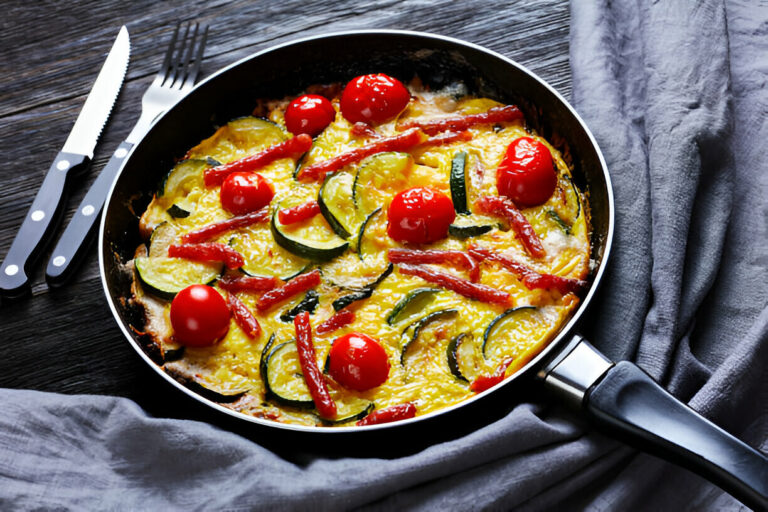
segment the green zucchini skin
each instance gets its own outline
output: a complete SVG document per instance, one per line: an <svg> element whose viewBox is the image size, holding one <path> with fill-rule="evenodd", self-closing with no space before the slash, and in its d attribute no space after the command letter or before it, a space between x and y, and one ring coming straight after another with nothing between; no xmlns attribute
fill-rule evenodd
<svg viewBox="0 0 768 512"><path fill-rule="evenodd" d="M419 289L412 290L395 305L387 317L386 321L388 325L392 325L398 321L398 317L405 311L408 306L413 304L419 297L423 297L427 294L432 294L439 293L442 289L434 288L417 288Z"/></svg>
<svg viewBox="0 0 768 512"><path fill-rule="evenodd" d="M370 297L377 286L392 273L394 268L392 263L389 263L386 269L374 282L360 290L341 297L332 302L332 306L336 312L337 312L353 303L357 301L366 299Z"/></svg>
<svg viewBox="0 0 768 512"><path fill-rule="evenodd" d="M548 209L547 214L563 231L566 235L570 235L571 231L571 226L562 219L557 212L553 209Z"/></svg>
<svg viewBox="0 0 768 512"><path fill-rule="evenodd" d="M330 425L335 425L358 420L363 418L372 412L375 408L375 403L371 401L365 401L360 404L360 407L348 412L342 416L341 415L332 420L324 418L320 418L323 423Z"/></svg>
<svg viewBox="0 0 768 512"><path fill-rule="evenodd" d="M467 337L471 338L472 337L471 333L464 332L459 334L453 338L451 340L447 346L446 351L448 366L452 374L459 380L463 382L469 382L467 378L462 373L459 367L458 360L458 349L460 345Z"/></svg>
<svg viewBox="0 0 768 512"><path fill-rule="evenodd" d="M186 218L192 213L180 207L176 204L174 204L166 210L169 215L173 218Z"/></svg>
<svg viewBox="0 0 768 512"><path fill-rule="evenodd" d="M495 328L501 321L514 314L520 311L527 310L534 310L538 308L531 306L521 306L506 310L493 319L486 328L483 334L483 339L481 351L484 358L487 358L486 349L488 343L493 333Z"/></svg>
<svg viewBox="0 0 768 512"><path fill-rule="evenodd" d="M494 226L490 225L472 225L462 226L454 224L450 224L448 230L449 235L461 239L466 239L480 236L491 231Z"/></svg>
<svg viewBox="0 0 768 512"><path fill-rule="evenodd" d="M452 162L449 182L453 204L456 213L462 215L470 214L467 204L467 192L465 170L466 166L467 154L464 150L456 153L453 158Z"/></svg>
<svg viewBox="0 0 768 512"><path fill-rule="evenodd" d="M419 320L410 326L408 327L413 327L412 333L401 349L401 353L400 362L402 366L405 366L405 358L408 348L417 340L420 333L427 325L441 318L451 316L458 314L458 310L453 308L449 309L445 309L436 311ZM406 328L407 333L408 328Z"/></svg>
<svg viewBox="0 0 768 512"><path fill-rule="evenodd" d="M331 211L334 198L329 196L328 188L334 181L343 180L350 175L342 173L330 173L324 180L318 194L318 204L322 214L336 234L345 239L352 237L352 232L344 226L343 222ZM351 196L351 186L349 192L349 197L336 197L336 201L340 200L354 207ZM354 226L348 226L357 228L357 221Z"/></svg>
<svg viewBox="0 0 768 512"><path fill-rule="evenodd" d="M268 389L266 380L267 366L267 357L271 350L274 344L276 336L273 332L269 338L262 351L259 364L259 368L261 377L266 389Z"/></svg>
<svg viewBox="0 0 768 512"><path fill-rule="evenodd" d="M379 207L372 212L368 215L366 217L360 228L357 239L357 243L358 257L362 262L365 258L365 254L363 242L365 231L371 220L378 214L383 210Z"/></svg>
<svg viewBox="0 0 768 512"><path fill-rule="evenodd" d="M319 296L317 292L313 290L308 290L303 300L280 315L280 320L284 322L292 322L296 316L305 311L309 312L311 316L314 312L319 304Z"/></svg>
<svg viewBox="0 0 768 512"><path fill-rule="evenodd" d="M277 216L279 208L275 208L271 219L270 226L274 239L280 246L298 256L315 261L321 262L330 260L344 253L349 248L349 242L343 241L336 245L330 245L327 247L319 247L310 245L306 242L291 238L281 231Z"/></svg>
<svg viewBox="0 0 768 512"><path fill-rule="evenodd" d="M314 403L311 397L305 398L286 396L275 390L274 386L270 381L270 375L280 371L278 357L285 351L296 350L296 344L294 340L281 343L270 350L266 358L263 375L266 392L266 396L284 405L297 408L310 408L314 407ZM303 379L303 376L296 376L297 379Z"/></svg>
<svg viewBox="0 0 768 512"><path fill-rule="evenodd" d="M221 276L224 269L223 264L215 265L208 265L174 258L160 257L138 257L134 259L136 274L144 290L160 298L171 300L182 290L188 286L195 284L202 284L209 285ZM189 273L188 278L169 281L168 276L178 278L185 270Z"/></svg>

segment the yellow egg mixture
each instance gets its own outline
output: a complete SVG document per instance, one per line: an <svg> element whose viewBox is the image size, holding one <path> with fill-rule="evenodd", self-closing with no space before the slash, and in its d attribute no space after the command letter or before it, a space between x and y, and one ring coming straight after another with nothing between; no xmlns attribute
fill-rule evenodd
<svg viewBox="0 0 768 512"><path fill-rule="evenodd" d="M515 358L505 374L509 376L536 355L556 334L580 301L576 295L541 289L528 290L515 275L496 264L482 262L480 283L511 293L514 307L529 306L503 317L490 330L488 326L508 308L472 300L414 277L400 274L397 269L380 282L369 298L351 303L355 322L334 332L313 337L318 366L323 369L333 340L344 334L357 331L377 339L388 354L391 368L384 384L364 392L348 391L326 375L327 384L344 420L344 411L351 411L348 422L332 423L321 419L310 405L290 406L266 394L261 353L273 334L272 347L295 338L294 324L279 317L303 299L304 292L262 314L255 308L259 293L242 292L237 295L257 317L263 331L257 339L248 338L232 319L228 334L212 347L180 347L174 340L169 318L170 297L159 297L136 276L133 297L146 307L147 329L161 354L165 371L236 411L274 421L307 425L354 425L361 403L372 402L376 410L406 402L414 403L420 416L472 397L470 383L478 376L492 374L506 357ZM435 243L411 248L465 250L470 243L494 249L539 272L585 280L589 271L589 217L584 197L572 183L569 168L556 148L527 129L523 121L471 127L472 140L413 150L408 154L383 154L343 168L337 184L349 195L358 171L378 157L379 165L363 175L373 183L357 184L361 197L340 204L349 225L355 226L345 253L326 262L312 262L276 244L268 222L229 232L210 240L226 243L246 257L243 269L228 272L287 278L320 267L323 283L315 288L320 300L310 319L314 328L334 314L333 301L373 282L388 267L387 249L405 246L388 238L386 212L392 197L401 190L426 185L450 195L449 175L456 153L466 152L467 205L484 195L496 195L496 169L510 143L521 136L535 137L550 149L559 176L556 190L545 204L521 210L541 240L547 256L533 260L501 219L471 214L472 223L494 226L488 233L464 239L451 236ZM218 187L206 188L201 175L206 168L243 158L289 138L282 116L290 98L267 103L268 120L249 116L231 121L192 149L174 169L141 218L140 226L149 243L137 249L137 256L166 257L169 243L178 243L180 235L233 216L221 207ZM372 141L364 136L354 137L335 100L336 118L314 141L311 150L300 159L284 158L256 171L273 184L276 193L270 205L272 210L316 199L323 182L298 182L294 177L295 168L324 160ZM397 120L374 127L383 137L397 135L396 122L481 113L501 104L489 99L464 96L458 99L450 92L432 92L412 83L412 101ZM279 369L270 378L282 389L306 398L307 392L294 348L280 353ZM284 229L305 239L331 243L342 242L321 214L311 220ZM207 276L220 274L221 265L186 262ZM434 289L417 295L392 319L393 308L415 289ZM415 323L433 312L450 310L425 323L414 338ZM444 264L429 267L465 278L467 273ZM169 273L187 279L174 262L167 262ZM189 216L173 216L174 204ZM458 348L448 345L463 333ZM362 238L357 234L367 218ZM453 350L454 369L448 364ZM455 223L468 220L458 214Z"/></svg>

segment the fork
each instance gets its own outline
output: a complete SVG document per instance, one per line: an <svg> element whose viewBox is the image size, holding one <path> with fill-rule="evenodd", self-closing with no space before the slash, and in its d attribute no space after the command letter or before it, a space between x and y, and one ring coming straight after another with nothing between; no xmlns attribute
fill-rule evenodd
<svg viewBox="0 0 768 512"><path fill-rule="evenodd" d="M180 100L193 88L199 71L207 38L208 28L195 23L194 28L188 22L183 29L180 23L175 28L159 71L142 98L142 111L139 119L125 141L121 143L88 191L55 247L49 260L46 270L46 280L50 286L62 286L71 276L82 260L93 231L113 182L127 157L133 148L149 130L156 119Z"/></svg>

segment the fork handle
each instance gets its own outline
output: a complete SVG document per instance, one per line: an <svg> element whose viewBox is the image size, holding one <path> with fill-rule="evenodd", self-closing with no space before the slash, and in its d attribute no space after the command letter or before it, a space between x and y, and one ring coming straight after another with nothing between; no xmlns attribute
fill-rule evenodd
<svg viewBox="0 0 768 512"><path fill-rule="evenodd" d="M30 208L0 268L0 294L10 299L24 295L28 290L30 281L27 272L50 240L55 228L59 223L65 196L65 187L70 176L85 167L90 160L88 156L63 152L62 150L56 157L44 179Z"/></svg>
<svg viewBox="0 0 768 512"><path fill-rule="evenodd" d="M84 258L102 209L113 182L134 144L127 142L122 142L91 186L81 202L54 249L48 263L46 270L46 280L50 286L61 286L71 277Z"/></svg>

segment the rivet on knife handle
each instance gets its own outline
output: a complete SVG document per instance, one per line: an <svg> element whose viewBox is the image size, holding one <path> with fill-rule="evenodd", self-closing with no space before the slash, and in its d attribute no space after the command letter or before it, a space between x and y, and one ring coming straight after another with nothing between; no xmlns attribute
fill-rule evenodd
<svg viewBox="0 0 768 512"><path fill-rule="evenodd" d="M87 251L89 235L93 235L93 228L97 223L111 185L134 144L123 142L113 154L109 161L100 173L81 202L53 251L46 269L46 279L51 286L58 286L64 284L76 269Z"/></svg>
<svg viewBox="0 0 768 512"><path fill-rule="evenodd" d="M0 294L7 297L21 296L27 291L29 283L28 271L32 263L40 254L50 240L52 233L59 221L65 192L65 186L68 176L85 166L90 160L87 156L64 152L60 152L50 168L0 268Z"/></svg>

